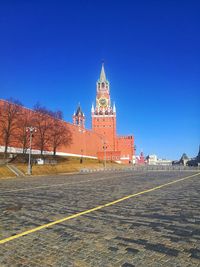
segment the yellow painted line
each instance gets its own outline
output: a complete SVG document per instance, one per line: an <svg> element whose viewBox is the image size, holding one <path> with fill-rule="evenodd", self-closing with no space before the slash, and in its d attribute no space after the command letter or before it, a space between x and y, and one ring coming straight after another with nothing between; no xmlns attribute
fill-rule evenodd
<svg viewBox="0 0 200 267"><path fill-rule="evenodd" d="M95 207L91 209L86 210L73 215L54 221L50 223L45 224L23 232L7 238L0 240L0 244L3 244L15 239L38 231L52 226L63 222L68 220L73 219L92 212L96 211L109 206L114 205L125 200L150 192L154 191L161 188L177 183L196 176L200 175L200 173L198 173L193 175L192 175L182 178L163 184L150 189L145 190L134 194L129 195L114 201L110 202L106 204Z"/></svg>

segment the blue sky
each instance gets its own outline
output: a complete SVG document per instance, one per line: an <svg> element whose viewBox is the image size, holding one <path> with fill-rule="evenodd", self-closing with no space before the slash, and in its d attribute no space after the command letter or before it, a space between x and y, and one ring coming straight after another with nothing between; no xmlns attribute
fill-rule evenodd
<svg viewBox="0 0 200 267"><path fill-rule="evenodd" d="M117 109L117 128L118 134L134 134L138 154L142 149L145 154L156 154L160 157L174 159L179 158L183 152L193 157L197 154L200 141L200 112L198 107L200 96L200 1L149 0L145 1L84 0L64 1L46 1L42 0L26 1L0 1L0 98L5 99L11 97L17 98L26 106L30 108L37 102L53 110L62 109L66 121L72 121L71 117L79 101L87 118L87 127L91 128L91 120L90 111L92 102L95 102L96 86L96 81L99 77L102 59L104 60L107 77L111 85L111 98L115 101Z"/></svg>

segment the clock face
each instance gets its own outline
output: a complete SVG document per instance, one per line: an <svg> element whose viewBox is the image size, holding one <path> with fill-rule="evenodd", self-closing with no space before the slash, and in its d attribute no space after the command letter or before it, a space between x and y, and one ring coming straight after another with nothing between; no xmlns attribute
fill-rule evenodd
<svg viewBox="0 0 200 267"><path fill-rule="evenodd" d="M107 99L105 98L100 98L99 101L99 105L102 107L106 107L107 105Z"/></svg>

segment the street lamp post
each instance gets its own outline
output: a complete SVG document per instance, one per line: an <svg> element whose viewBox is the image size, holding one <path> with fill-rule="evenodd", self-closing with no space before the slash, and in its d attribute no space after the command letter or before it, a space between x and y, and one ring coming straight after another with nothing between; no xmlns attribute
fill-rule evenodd
<svg viewBox="0 0 200 267"><path fill-rule="evenodd" d="M137 164L136 159L136 146L135 144L133 148L134 150L134 154L135 162L135 166Z"/></svg>
<svg viewBox="0 0 200 267"><path fill-rule="evenodd" d="M83 149L85 145L85 139L83 134L83 139L82 138L83 146L81 149L81 153L80 164L84 163L83 162L83 155L84 149ZM79 132L82 134L86 133L85 132L85 129L80 127L79 128Z"/></svg>
<svg viewBox="0 0 200 267"><path fill-rule="evenodd" d="M27 174L30 175L31 175L32 171L31 164L31 152L32 142L33 132L36 132L36 128L31 126L32 127L26 127L26 132L29 132L30 134L30 139L29 154L28 167Z"/></svg>
<svg viewBox="0 0 200 267"><path fill-rule="evenodd" d="M104 169L106 169L106 151L107 147L105 141L104 142L103 148L104 150Z"/></svg>
<svg viewBox="0 0 200 267"><path fill-rule="evenodd" d="M83 161L83 149L81 149L81 157L80 162L82 165Z"/></svg>
<svg viewBox="0 0 200 267"><path fill-rule="evenodd" d="M96 132L95 132L97 136L99 136L102 142L102 146L104 154L103 161L104 169L106 169L106 149L107 149L105 136Z"/></svg>

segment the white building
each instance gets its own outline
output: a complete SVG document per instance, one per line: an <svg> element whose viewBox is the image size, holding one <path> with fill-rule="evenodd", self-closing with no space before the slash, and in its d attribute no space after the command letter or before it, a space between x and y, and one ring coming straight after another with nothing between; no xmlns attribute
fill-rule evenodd
<svg viewBox="0 0 200 267"><path fill-rule="evenodd" d="M157 165L157 155L153 154L155 155L148 155L146 159L147 159L147 164L150 165Z"/></svg>
<svg viewBox="0 0 200 267"><path fill-rule="evenodd" d="M147 159L147 164L150 165L172 165L172 161L171 160L163 159L158 159L157 155L153 154L154 155L148 155L146 159Z"/></svg>
<svg viewBox="0 0 200 267"><path fill-rule="evenodd" d="M157 165L172 165L172 160L162 159L158 159L157 161Z"/></svg>

